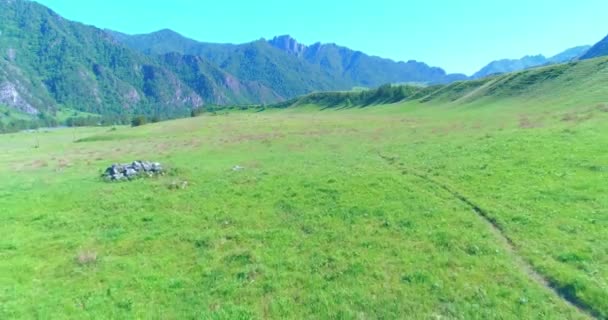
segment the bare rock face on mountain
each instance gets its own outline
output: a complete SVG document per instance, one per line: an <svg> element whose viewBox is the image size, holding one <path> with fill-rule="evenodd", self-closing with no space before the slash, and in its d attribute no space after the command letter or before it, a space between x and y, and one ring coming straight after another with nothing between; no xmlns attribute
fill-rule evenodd
<svg viewBox="0 0 608 320"><path fill-rule="evenodd" d="M34 115L39 113L37 109L27 102L21 95L16 85L10 82L0 83L0 104L11 106L20 111L30 114Z"/></svg>
<svg viewBox="0 0 608 320"><path fill-rule="evenodd" d="M16 55L16 50L13 48L8 48L7 51L7 57L10 62L14 62L17 54Z"/></svg>
<svg viewBox="0 0 608 320"><path fill-rule="evenodd" d="M284 35L276 37L269 41L270 44L276 48L296 56L302 56L307 48L307 46L299 43L295 39L288 35Z"/></svg>

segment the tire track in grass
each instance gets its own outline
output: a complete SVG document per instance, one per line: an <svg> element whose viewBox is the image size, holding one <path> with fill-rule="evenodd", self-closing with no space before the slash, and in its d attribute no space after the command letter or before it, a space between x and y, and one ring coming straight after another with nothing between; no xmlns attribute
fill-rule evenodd
<svg viewBox="0 0 608 320"><path fill-rule="evenodd" d="M509 236L505 233L504 229L488 212L477 205L471 200L462 194L446 185L435 180L424 174L409 168L399 161L399 158L385 155L378 153L379 156L391 166L401 171L402 175L411 175L421 179L449 193L456 199L470 207L481 219L488 227L491 232L513 258L515 263L531 278L538 284L545 288L555 296L582 313L594 319L605 319L602 315L600 311L579 298L572 292L572 288L560 284L556 281L545 276L536 270L530 263L520 256L517 251L517 247Z"/></svg>

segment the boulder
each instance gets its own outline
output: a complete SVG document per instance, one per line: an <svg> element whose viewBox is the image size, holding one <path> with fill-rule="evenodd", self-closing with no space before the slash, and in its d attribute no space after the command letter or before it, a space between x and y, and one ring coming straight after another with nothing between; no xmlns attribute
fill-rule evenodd
<svg viewBox="0 0 608 320"><path fill-rule="evenodd" d="M130 177L135 177L140 171L134 168L130 167L126 169L125 174L127 177L132 178Z"/></svg>
<svg viewBox="0 0 608 320"><path fill-rule="evenodd" d="M151 166L151 171L156 172L162 172L163 170L163 169L160 163L152 163Z"/></svg>
<svg viewBox="0 0 608 320"><path fill-rule="evenodd" d="M151 164L147 162L143 162L145 163L142 163L142 166L143 170L147 172L152 171L152 167L153 168Z"/></svg>
<svg viewBox="0 0 608 320"><path fill-rule="evenodd" d="M165 174L161 164L156 162L143 161L139 160L133 162L129 164L114 164L106 169L104 172L103 177L110 181L118 181L127 179L130 180L140 177L159 175Z"/></svg>
<svg viewBox="0 0 608 320"><path fill-rule="evenodd" d="M135 161L131 164L131 168L133 168L135 170L139 171L144 169L143 167L143 163L140 161Z"/></svg>

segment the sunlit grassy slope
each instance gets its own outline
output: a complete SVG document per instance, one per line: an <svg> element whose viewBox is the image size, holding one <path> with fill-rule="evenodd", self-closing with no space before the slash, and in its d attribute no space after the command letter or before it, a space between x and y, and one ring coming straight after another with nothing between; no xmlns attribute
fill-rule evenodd
<svg viewBox="0 0 608 320"><path fill-rule="evenodd" d="M0 136L0 291L0 318L149 318L172 319L194 318L233 319L263 318L426 319L577 319L608 317L608 126L608 95L604 59L537 70L470 83L456 84L415 100L388 105L346 108L300 102L291 108L200 117L133 128L92 128ZM112 163L140 159L159 161L171 168L167 176L124 183L106 183L98 177L102 169ZM555 77L546 75L560 68L568 69ZM546 79L529 82L543 73ZM487 216L473 210L471 202Z"/></svg>
<svg viewBox="0 0 608 320"><path fill-rule="evenodd" d="M414 86L364 92L338 93L316 93L286 102L276 107L284 107L313 104L325 108L367 107L375 105L403 100L428 104L480 106L487 107L488 104L498 103L502 105L512 102L541 110L549 107L550 109L576 107L586 103L594 103L598 101L605 101L607 93L606 86L608 82L608 57L537 68L520 72L494 76L478 80L457 82L443 86L420 87ZM491 113L493 109L486 108Z"/></svg>

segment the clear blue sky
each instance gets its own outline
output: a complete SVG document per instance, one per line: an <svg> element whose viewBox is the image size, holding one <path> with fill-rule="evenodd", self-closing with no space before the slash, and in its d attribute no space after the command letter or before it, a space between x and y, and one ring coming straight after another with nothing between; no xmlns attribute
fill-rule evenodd
<svg viewBox="0 0 608 320"><path fill-rule="evenodd" d="M242 43L261 38L271 38L276 35L289 34L303 43L326 42L336 43L371 54L398 60L417 60L455 72L472 73L491 61L500 58L518 58L527 54L539 54L552 55L572 46L595 43L608 34L608 0L479 0L315 0L297 1L275 0L83 0L37 0L67 18L96 26L133 34L150 32L165 28L172 29L189 37L205 42Z"/></svg>

